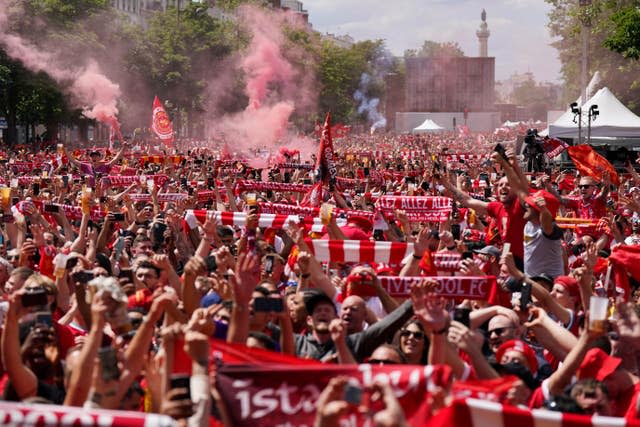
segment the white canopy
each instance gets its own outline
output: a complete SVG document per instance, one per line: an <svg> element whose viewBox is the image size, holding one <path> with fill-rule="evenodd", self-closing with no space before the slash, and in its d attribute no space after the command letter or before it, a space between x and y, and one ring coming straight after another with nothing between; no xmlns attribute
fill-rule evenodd
<svg viewBox="0 0 640 427"><path fill-rule="evenodd" d="M591 136L596 138L599 137L640 137L640 118L623 105L612 93L608 88L604 87L597 92L582 108L583 115L582 132L583 137L587 135L588 117L589 108L593 105L597 105L600 114L596 119L591 121ZM552 137L569 138L578 138L578 124L573 122L574 114L569 109L553 123L549 125L549 134Z"/></svg>
<svg viewBox="0 0 640 427"><path fill-rule="evenodd" d="M431 133L440 132L446 129L440 126L431 119L427 118L422 124L412 130L412 134L427 133Z"/></svg>

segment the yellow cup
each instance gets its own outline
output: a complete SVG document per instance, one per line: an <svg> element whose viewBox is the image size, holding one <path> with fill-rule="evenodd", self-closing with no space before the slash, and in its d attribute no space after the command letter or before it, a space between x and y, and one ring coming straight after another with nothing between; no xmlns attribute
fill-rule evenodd
<svg viewBox="0 0 640 427"><path fill-rule="evenodd" d="M11 198L11 188L9 187L2 187L0 190L2 199L2 203L5 207L9 205Z"/></svg>

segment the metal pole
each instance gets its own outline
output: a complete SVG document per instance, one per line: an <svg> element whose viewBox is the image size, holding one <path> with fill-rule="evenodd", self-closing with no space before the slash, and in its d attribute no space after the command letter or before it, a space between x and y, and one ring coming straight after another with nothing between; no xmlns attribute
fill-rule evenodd
<svg viewBox="0 0 640 427"><path fill-rule="evenodd" d="M591 117L592 119L591 111L589 111L588 114L588 128L587 139L587 143L590 144L591 136Z"/></svg>
<svg viewBox="0 0 640 427"><path fill-rule="evenodd" d="M580 111L578 113L578 141L577 145L581 144L582 142L582 108L583 107L579 106Z"/></svg>

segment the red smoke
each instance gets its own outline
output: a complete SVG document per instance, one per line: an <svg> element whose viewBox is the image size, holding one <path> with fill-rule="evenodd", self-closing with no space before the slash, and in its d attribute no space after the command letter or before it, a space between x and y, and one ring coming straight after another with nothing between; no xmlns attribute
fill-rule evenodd
<svg viewBox="0 0 640 427"><path fill-rule="evenodd" d="M9 33L9 20L17 18L8 16L9 5L7 0L0 0L0 44L11 58L19 61L28 69L34 72L45 72L53 79L64 87L67 92L71 95L75 104L83 108L83 113L86 117L106 123L115 118L118 113L117 102L121 94L119 87L105 76L96 62L91 60L83 67L72 69L60 59L62 51L49 50L44 51L18 35Z"/></svg>
<svg viewBox="0 0 640 427"><path fill-rule="evenodd" d="M275 155L279 146L283 144L289 145L292 138L289 132L291 114L314 97L307 95L306 84L301 86L300 81L306 81L306 77L300 75L300 71L285 57L284 52L289 56L302 57L307 53L294 51L287 43L287 39L282 30L285 25L301 29L303 24L294 14L281 12L270 12L251 6L244 6L239 9L239 17L252 36L250 44L238 62L238 68L243 72L246 84L245 91L249 99L248 105L243 112L226 116L216 120L211 133L222 133L250 158L255 155L247 151L267 148ZM314 150L314 143L309 139L304 147L303 154L311 154ZM255 164L264 164L264 158L255 158Z"/></svg>

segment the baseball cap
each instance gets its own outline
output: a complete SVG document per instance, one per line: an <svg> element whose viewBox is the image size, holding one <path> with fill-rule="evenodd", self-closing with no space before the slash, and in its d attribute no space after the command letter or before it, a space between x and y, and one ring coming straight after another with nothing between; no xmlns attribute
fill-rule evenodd
<svg viewBox="0 0 640 427"><path fill-rule="evenodd" d="M563 286L568 292L570 296L578 298L580 297L580 292L579 285L576 279L570 276L561 275L555 278L554 284L559 284Z"/></svg>
<svg viewBox="0 0 640 427"><path fill-rule="evenodd" d="M616 370L621 363L622 359L607 355L604 351L599 348L591 348L586 354L576 374L578 379L589 378L594 378L599 381L603 381Z"/></svg>
<svg viewBox="0 0 640 427"><path fill-rule="evenodd" d="M501 256L501 251L496 247L492 245L487 245L480 249L479 249L472 251L478 254L482 254L492 256L498 258L502 257Z"/></svg>
<svg viewBox="0 0 640 427"><path fill-rule="evenodd" d="M514 339L507 341L501 345L498 349L496 353L496 359L499 363L506 351L517 351L523 354L527 360L530 368L531 372L537 372L538 366L536 355L534 351L531 347L521 340Z"/></svg>
<svg viewBox="0 0 640 427"><path fill-rule="evenodd" d="M311 315L316 307L321 303L330 304L335 309L335 305L332 299L328 295L323 292L316 289L312 289L304 292L304 303L308 314Z"/></svg>
<svg viewBox="0 0 640 427"><path fill-rule="evenodd" d="M540 190L533 194L526 197L525 202L529 205L535 210L539 212L539 208L535 202L535 198L539 197L543 197L545 201L547 208L550 212L553 217L555 217L559 208L560 204L559 200L555 196L548 192L544 190Z"/></svg>

